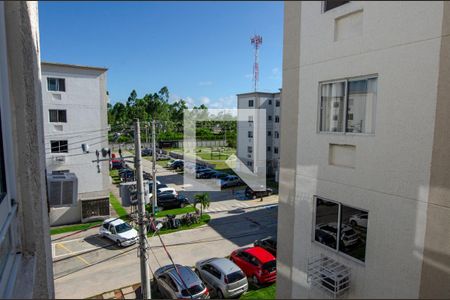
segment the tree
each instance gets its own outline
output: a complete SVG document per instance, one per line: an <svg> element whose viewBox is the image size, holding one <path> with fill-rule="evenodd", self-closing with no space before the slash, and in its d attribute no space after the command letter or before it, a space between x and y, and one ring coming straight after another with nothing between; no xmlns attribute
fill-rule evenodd
<svg viewBox="0 0 450 300"><path fill-rule="evenodd" d="M200 204L201 214L200 212L200 217L202 217L202 213L204 208L208 208L210 205L209 194L207 193L203 193L201 194L197 194L193 197L195 198L194 207L196 210L196 206L198 202Z"/></svg>

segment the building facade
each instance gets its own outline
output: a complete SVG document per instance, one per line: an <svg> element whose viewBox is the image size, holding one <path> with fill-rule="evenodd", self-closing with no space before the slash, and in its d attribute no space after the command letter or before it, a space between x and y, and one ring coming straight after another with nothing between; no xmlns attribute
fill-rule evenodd
<svg viewBox="0 0 450 300"><path fill-rule="evenodd" d="M97 163L92 161L97 160L96 149L100 152L99 159L104 158L105 151L100 150L108 150L107 98L106 83L106 69L102 68L42 62L42 89L43 97L47 176L49 189L50 225L59 225L89 221L95 219L101 219L109 216L109 165L107 161Z"/></svg>
<svg viewBox="0 0 450 300"><path fill-rule="evenodd" d="M54 299L53 271L50 242L45 177L45 162L44 133L42 123L42 109L40 71L40 52L37 2L18 2L0 1L0 8L0 250L0 298L5 299L13 298L22 299Z"/></svg>
<svg viewBox="0 0 450 300"><path fill-rule="evenodd" d="M266 142L266 174L271 177L275 177L278 181L280 149L280 131L281 97L281 91L277 93L270 93L258 92L237 94L238 119L240 114L239 109L265 109L265 128ZM255 147L255 124L253 119L256 115L248 117L248 121L239 121L237 131L237 156L249 169L253 170L256 150Z"/></svg>
<svg viewBox="0 0 450 300"><path fill-rule="evenodd" d="M318 2L285 2L284 33L282 131L281 144L291 146L281 148L280 169L280 191L277 264L277 298L450 298L450 150L450 55L450 2L400 2L318 1Z"/></svg>

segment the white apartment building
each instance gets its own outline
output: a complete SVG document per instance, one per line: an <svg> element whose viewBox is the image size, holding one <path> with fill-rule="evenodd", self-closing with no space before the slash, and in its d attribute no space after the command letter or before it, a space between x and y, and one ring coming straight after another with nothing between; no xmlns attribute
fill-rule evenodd
<svg viewBox="0 0 450 300"><path fill-rule="evenodd" d="M96 150L100 152L99 159L104 158L105 150L108 150L107 98L106 83L106 68L42 62L42 86L47 175L51 225L59 225L89 221L95 219L99 219L109 216L109 165L107 161L100 162L98 168L97 163L92 161L97 159ZM81 148L83 144L87 147L88 153Z"/></svg>
<svg viewBox="0 0 450 300"><path fill-rule="evenodd" d="M295 2L286 1L284 21L283 98L281 127L280 188L277 264L277 298L450 298L450 35L450 2L428 1L409 2L335 1Z"/></svg>
<svg viewBox="0 0 450 300"><path fill-rule="evenodd" d="M265 120L266 130L266 166L267 164L266 174L275 178L276 182L278 180L280 149L280 124L281 102L281 89L280 92L274 93L257 92L238 94L237 98L238 118L239 116L239 109L265 109L266 121ZM248 121L238 122L237 135L237 156L249 169L253 170L254 164L255 147L254 138L255 133L253 116L248 116Z"/></svg>

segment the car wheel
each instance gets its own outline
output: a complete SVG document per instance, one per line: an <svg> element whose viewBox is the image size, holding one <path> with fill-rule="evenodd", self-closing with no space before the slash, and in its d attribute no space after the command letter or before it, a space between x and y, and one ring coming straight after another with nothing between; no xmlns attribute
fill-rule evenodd
<svg viewBox="0 0 450 300"><path fill-rule="evenodd" d="M217 298L220 299L224 299L224 296L221 290L219 289L217 289Z"/></svg>
<svg viewBox="0 0 450 300"><path fill-rule="evenodd" d="M356 227L357 226L357 222L353 220L350 222L350 223L352 227Z"/></svg>
<svg viewBox="0 0 450 300"><path fill-rule="evenodd" d="M260 284L258 279L254 274L252 277L252 282L257 286L261 285Z"/></svg>

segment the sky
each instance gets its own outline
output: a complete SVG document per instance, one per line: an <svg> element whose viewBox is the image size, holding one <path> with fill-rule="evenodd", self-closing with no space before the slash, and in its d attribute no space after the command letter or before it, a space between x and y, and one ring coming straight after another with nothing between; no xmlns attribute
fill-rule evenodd
<svg viewBox="0 0 450 300"><path fill-rule="evenodd" d="M59 2L39 2L41 61L107 67L107 87L112 105L118 101L125 102L134 88L139 98L148 93L158 92L161 87L168 86L171 102L181 98L187 101L189 106L204 104L211 108L236 108L236 94L253 91L252 75L254 58L254 51L249 39L255 34L261 35L264 40L259 52L260 77L258 90L268 92L277 92L281 85L281 75L283 32L283 2L239 2L235 1L225 2Z"/></svg>

